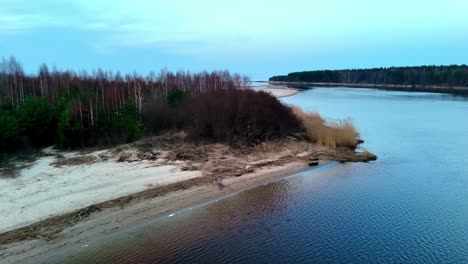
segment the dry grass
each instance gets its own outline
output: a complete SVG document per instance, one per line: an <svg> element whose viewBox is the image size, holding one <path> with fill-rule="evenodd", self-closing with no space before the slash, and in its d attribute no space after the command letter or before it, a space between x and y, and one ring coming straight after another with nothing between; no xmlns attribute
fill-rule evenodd
<svg viewBox="0 0 468 264"><path fill-rule="evenodd" d="M331 147L348 147L355 148L358 143L358 134L352 122L348 119L331 123L327 123L318 113L307 113L300 108L295 106L291 106L293 112L301 121L306 131L308 138L319 145Z"/></svg>
<svg viewBox="0 0 468 264"><path fill-rule="evenodd" d="M277 142L269 141L265 141L267 142L258 143L260 144L255 145L253 151L256 153L279 153L284 150L284 147L280 144Z"/></svg>
<svg viewBox="0 0 468 264"><path fill-rule="evenodd" d="M80 165L89 164L93 163L97 161L97 158L94 156L88 155L90 156L81 156L73 157L65 159L66 158L59 159L53 162L52 165L56 167L69 166L76 166Z"/></svg>

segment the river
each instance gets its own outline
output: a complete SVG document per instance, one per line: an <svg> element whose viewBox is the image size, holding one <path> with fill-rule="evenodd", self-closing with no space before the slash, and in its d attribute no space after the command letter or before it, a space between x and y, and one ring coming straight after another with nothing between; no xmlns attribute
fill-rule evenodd
<svg viewBox="0 0 468 264"><path fill-rule="evenodd" d="M48 263L468 263L468 99L444 94L418 93L349 88L313 88L295 96L282 99L285 103L298 105L310 111L317 111L329 119L351 118L359 130L365 142L362 146L379 156L377 161L369 163L332 164L300 173L269 184L252 189L206 205L183 210L174 215L161 217L150 222L111 234L97 241L90 241L85 248L79 247L69 249L59 255L43 262Z"/></svg>

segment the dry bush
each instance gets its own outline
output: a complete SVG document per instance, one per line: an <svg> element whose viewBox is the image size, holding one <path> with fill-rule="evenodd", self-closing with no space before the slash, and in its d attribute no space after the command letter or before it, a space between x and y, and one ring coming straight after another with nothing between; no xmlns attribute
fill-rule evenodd
<svg viewBox="0 0 468 264"><path fill-rule="evenodd" d="M295 106L291 106L293 113L300 119L309 139L320 145L332 147L348 147L355 148L358 142L357 140L358 134L352 122L348 119L331 123L327 123L318 113L309 113L305 112L300 108Z"/></svg>
<svg viewBox="0 0 468 264"><path fill-rule="evenodd" d="M276 98L265 92L257 92L250 89L226 89L222 90L208 91L202 94L195 94L186 97L177 104L170 105L159 101L147 102L143 108L142 119L147 131L157 134L165 130L186 131L189 140L210 140L216 142L227 142L232 144L245 143L259 143L266 140L282 138L300 130L300 122L288 107L283 104Z"/></svg>
<svg viewBox="0 0 468 264"><path fill-rule="evenodd" d="M183 111L188 114L185 118L188 122L187 130L188 134L191 138L207 138L222 142L243 142L258 143L270 139L281 138L299 129L301 124L288 107L284 105L276 98L265 92L258 92L248 89L231 89L210 92L202 95L195 96L186 101L186 107Z"/></svg>

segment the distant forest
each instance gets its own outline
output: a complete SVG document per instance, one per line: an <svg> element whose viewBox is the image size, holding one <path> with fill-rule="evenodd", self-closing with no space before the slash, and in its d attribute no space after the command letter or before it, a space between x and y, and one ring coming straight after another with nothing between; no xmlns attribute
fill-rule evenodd
<svg viewBox="0 0 468 264"><path fill-rule="evenodd" d="M396 67L384 68L362 69L334 70L306 71L289 73L288 75L270 77L269 81L289 82L333 83L354 84L377 84L432 86L468 86L468 65L452 65L450 66L429 66L407 67Z"/></svg>

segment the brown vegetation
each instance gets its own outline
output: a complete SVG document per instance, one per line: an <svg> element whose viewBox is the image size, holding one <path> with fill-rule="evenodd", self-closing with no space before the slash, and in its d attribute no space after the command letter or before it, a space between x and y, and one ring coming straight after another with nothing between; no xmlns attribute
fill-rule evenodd
<svg viewBox="0 0 468 264"><path fill-rule="evenodd" d="M358 143L358 134L354 126L351 121L347 119L342 121L338 121L333 123L327 123L318 113L308 113L295 106L291 106L293 112L300 120L304 128L309 139L321 146L336 147L346 147L355 148Z"/></svg>
<svg viewBox="0 0 468 264"><path fill-rule="evenodd" d="M226 89L222 90L215 90L183 98L176 104L161 105L157 102L148 102L145 106L142 116L145 127L154 133L167 129L184 130L191 140L211 140L217 142L227 142L236 144L240 141L251 143L257 143L271 139L284 137L300 129L300 122L293 114L289 107L285 106L276 98L264 92L257 92L250 89Z"/></svg>

